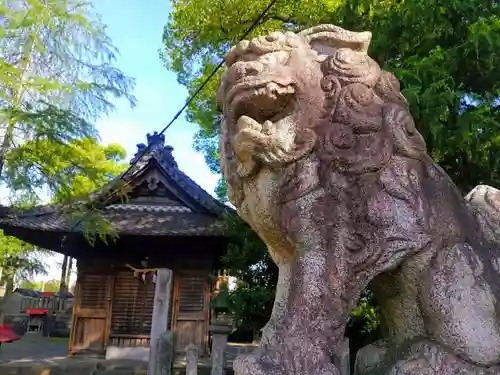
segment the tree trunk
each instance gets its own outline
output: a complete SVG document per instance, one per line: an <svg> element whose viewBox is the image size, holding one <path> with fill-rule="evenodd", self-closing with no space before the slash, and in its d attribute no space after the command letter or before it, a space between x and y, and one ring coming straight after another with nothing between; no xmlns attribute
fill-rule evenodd
<svg viewBox="0 0 500 375"><path fill-rule="evenodd" d="M65 255L63 260L61 274L59 290L59 293L66 292L67 289L66 286L67 269L68 263L68 257L69 256Z"/></svg>
<svg viewBox="0 0 500 375"><path fill-rule="evenodd" d="M67 269L66 274L65 287L66 285L66 291L69 291L70 287L71 273L72 272L73 258L71 257L69 257Z"/></svg>
<svg viewBox="0 0 500 375"><path fill-rule="evenodd" d="M0 176L2 176L5 162L5 156L7 152L12 144L14 136L14 123L13 121L9 121L9 123L5 132L4 138L1 146L0 147Z"/></svg>
<svg viewBox="0 0 500 375"><path fill-rule="evenodd" d="M25 91L25 86L27 79L27 73L31 67L33 54L35 46L35 42L34 37L30 36L25 44L23 48L23 56L19 71L20 71L20 81L19 86L14 91L12 106L15 109L19 109L22 103L23 96ZM14 140L14 131L16 123L14 118L10 117L6 121L5 133L0 148L0 177L2 176L5 164L5 157L12 145ZM40 27L39 25L35 31L35 35L38 35L40 31Z"/></svg>
<svg viewBox="0 0 500 375"><path fill-rule="evenodd" d="M4 318L4 311L5 307L9 302L13 293L14 287L14 278L7 275L4 279L6 283L5 285L5 289L4 296L1 300L0 303L0 324L3 324Z"/></svg>

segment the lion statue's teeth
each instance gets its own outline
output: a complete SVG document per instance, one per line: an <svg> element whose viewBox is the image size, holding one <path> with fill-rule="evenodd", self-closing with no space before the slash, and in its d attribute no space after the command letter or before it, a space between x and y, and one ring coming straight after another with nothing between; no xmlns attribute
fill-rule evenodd
<svg viewBox="0 0 500 375"><path fill-rule="evenodd" d="M271 135L273 132L273 128L274 124L269 120L266 120L262 125L262 132L267 135Z"/></svg>
<svg viewBox="0 0 500 375"><path fill-rule="evenodd" d="M252 118L246 115L241 115L237 121L237 132L240 132L244 130L251 130L258 131L258 132L262 131L262 125L258 122Z"/></svg>
<svg viewBox="0 0 500 375"><path fill-rule="evenodd" d="M285 95L289 95L294 93L294 87L291 85L284 85L286 86L273 82L269 82L265 88L267 96L275 100Z"/></svg>
<svg viewBox="0 0 500 375"><path fill-rule="evenodd" d="M279 86L275 83L273 82L271 82L266 85L266 92L269 97L273 99L277 99L278 95Z"/></svg>

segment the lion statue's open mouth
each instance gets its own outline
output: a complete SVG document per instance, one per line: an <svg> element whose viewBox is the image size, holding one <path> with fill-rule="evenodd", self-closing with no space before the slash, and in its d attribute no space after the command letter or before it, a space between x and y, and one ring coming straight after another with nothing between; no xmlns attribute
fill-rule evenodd
<svg viewBox="0 0 500 375"><path fill-rule="evenodd" d="M224 103L224 111L227 118L235 124L242 115L248 116L260 123L269 120L275 122L275 116L291 112L288 108L293 100L297 92L297 82L287 69L292 54L299 42L297 36L292 33L277 33L242 42L233 48L226 57L226 63L227 69L218 92L218 103Z"/></svg>
<svg viewBox="0 0 500 375"><path fill-rule="evenodd" d="M277 77L267 78L245 77L239 81L227 91L225 102L228 103L229 110L233 115L235 120L244 115L251 117L256 121L262 123L268 120L275 121L275 116L284 114L293 99L295 91L294 82L289 78Z"/></svg>
<svg viewBox="0 0 500 375"><path fill-rule="evenodd" d="M307 92L310 88L310 76L296 74L295 63L305 53L313 69L305 69L306 73L316 69L315 74L322 74L316 61L317 56L304 41L292 33L280 33L240 43L232 49L226 58L226 71L223 76L217 95L217 100L223 111L226 124L221 130L230 132L229 137L222 137L229 143L220 145L222 153L228 152L224 169L228 168L227 174L234 174L242 178L252 177L257 173L261 164L278 167L296 160L309 151L314 143L314 134L308 130L302 131L295 125L301 122L295 118L304 114L299 107L302 102L301 97L309 97ZM231 185L237 184L236 177L232 177ZM315 116L320 112L316 111Z"/></svg>

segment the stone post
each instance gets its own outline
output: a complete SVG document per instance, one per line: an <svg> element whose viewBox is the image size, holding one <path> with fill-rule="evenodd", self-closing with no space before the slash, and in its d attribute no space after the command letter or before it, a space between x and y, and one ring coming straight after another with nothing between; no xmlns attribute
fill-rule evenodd
<svg viewBox="0 0 500 375"><path fill-rule="evenodd" d="M155 374L167 375L171 375L172 371L172 367L174 358L174 346L173 333L170 331L166 331L162 333L157 341L157 346L158 360L155 369Z"/></svg>
<svg viewBox="0 0 500 375"><path fill-rule="evenodd" d="M211 353L212 363L211 375L224 375L225 371L224 355L227 344L228 335L232 330L231 323L226 316L220 316L218 317L214 317L211 322L210 330L212 334L212 349Z"/></svg>
<svg viewBox="0 0 500 375"><path fill-rule="evenodd" d="M345 337L343 341L339 347L338 352L334 357L334 363L339 370L340 375L350 375L350 355L349 338Z"/></svg>
<svg viewBox="0 0 500 375"><path fill-rule="evenodd" d="M153 312L152 317L152 324L150 338L150 354L148 368L148 375L166 375L170 374L171 368L167 368L169 365L168 363L162 363L162 359L170 358L170 366L172 354L168 354L162 355L161 350L166 350L173 346L168 344L168 337L165 335L168 330L168 315L170 304L172 285L172 271L168 269L159 269L157 272ZM160 337L164 341L160 343Z"/></svg>
<svg viewBox="0 0 500 375"><path fill-rule="evenodd" d="M186 375L197 375L198 363L198 348L195 344L191 344L187 346L185 350L186 354Z"/></svg>

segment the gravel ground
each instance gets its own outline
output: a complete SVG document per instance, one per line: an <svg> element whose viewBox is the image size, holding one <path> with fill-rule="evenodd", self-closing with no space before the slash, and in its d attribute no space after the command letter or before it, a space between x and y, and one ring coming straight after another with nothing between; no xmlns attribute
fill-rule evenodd
<svg viewBox="0 0 500 375"><path fill-rule="evenodd" d="M134 368L141 369L148 365L141 362L124 360L110 361L105 361L101 359L82 356L67 357L68 347L68 339L54 338L47 338L37 333L28 333L22 337L19 341L7 344L2 344L0 348L0 374L3 375L11 374L10 370L35 368L42 369L38 372L33 372L33 374L48 374L43 369L50 369L55 371L54 375L60 374L54 369L62 369L64 374L75 375L82 375L94 374L93 368L109 369L116 368L126 368L131 370L125 373L130 375L143 372L134 372ZM95 374L108 374L104 371L99 371ZM12 374L24 374L26 372L12 372ZM26 374L32 375L29 371Z"/></svg>
<svg viewBox="0 0 500 375"><path fill-rule="evenodd" d="M50 338L46 338L37 333L30 333L25 335L19 340L12 343L5 343L0 346L0 364L15 363L17 364L39 362L51 362L64 360L67 354L68 344L68 339Z"/></svg>
<svg viewBox="0 0 500 375"><path fill-rule="evenodd" d="M93 374L108 375L112 374L145 375L147 364L140 362L123 360L107 361L81 356L67 357L68 347L68 339L54 338L47 338L37 333L27 333L19 341L0 345L0 375L16 374L27 375L45 375L49 374L60 375L88 375ZM210 369L209 360L205 359L200 361L199 375L207 374ZM185 370L181 369L185 366L181 358L174 363L175 370L172 374L184 374ZM50 368L50 372L45 371ZM117 369L117 373L113 368Z"/></svg>

